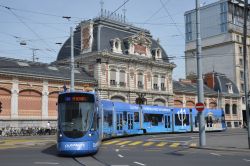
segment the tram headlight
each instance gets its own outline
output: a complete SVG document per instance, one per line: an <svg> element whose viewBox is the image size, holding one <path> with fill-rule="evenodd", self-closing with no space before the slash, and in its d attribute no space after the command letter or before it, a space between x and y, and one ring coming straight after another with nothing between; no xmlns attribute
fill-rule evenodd
<svg viewBox="0 0 250 166"><path fill-rule="evenodd" d="M59 135L60 139L62 136L61 132Z"/></svg>
<svg viewBox="0 0 250 166"><path fill-rule="evenodd" d="M92 135L91 133L88 134L90 138Z"/></svg>

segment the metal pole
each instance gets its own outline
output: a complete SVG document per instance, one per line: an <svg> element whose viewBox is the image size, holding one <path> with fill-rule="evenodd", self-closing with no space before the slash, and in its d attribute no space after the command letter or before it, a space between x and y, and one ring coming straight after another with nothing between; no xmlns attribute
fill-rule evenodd
<svg viewBox="0 0 250 166"><path fill-rule="evenodd" d="M245 99L246 111L246 115L248 130L248 146L250 150L250 128L249 113L248 90L248 71L247 48L247 26L248 8L248 0L245 0L244 3L244 17L243 34L243 51L244 69L244 87Z"/></svg>
<svg viewBox="0 0 250 166"><path fill-rule="evenodd" d="M70 31L71 41L71 64L70 62L71 66L70 64L71 68L71 82L70 91L74 91L74 42L73 33L73 29L74 28L70 27Z"/></svg>
<svg viewBox="0 0 250 166"><path fill-rule="evenodd" d="M198 0L196 0L196 49L197 67L197 74L198 78L197 79L198 85L197 89L198 97L198 102L200 103L204 103L204 99L203 84L202 74L201 57L201 44L200 27L200 1ZM199 141L200 147L202 147L206 145L205 128L204 111L198 113L199 119Z"/></svg>

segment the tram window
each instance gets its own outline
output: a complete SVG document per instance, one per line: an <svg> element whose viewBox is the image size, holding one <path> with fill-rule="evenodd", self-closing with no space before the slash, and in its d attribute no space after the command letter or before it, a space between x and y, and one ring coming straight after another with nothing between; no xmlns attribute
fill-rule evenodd
<svg viewBox="0 0 250 166"><path fill-rule="evenodd" d="M176 126L189 125L189 114L183 114L183 116L182 116L179 114L180 115L176 114L175 115L175 124Z"/></svg>
<svg viewBox="0 0 250 166"><path fill-rule="evenodd" d="M139 112L134 112L134 122L139 122Z"/></svg>
<svg viewBox="0 0 250 166"><path fill-rule="evenodd" d="M163 115L161 114L144 114L144 122L151 122L152 126L158 126L159 121L161 124L163 120Z"/></svg>
<svg viewBox="0 0 250 166"><path fill-rule="evenodd" d="M127 111L123 112L123 122L126 123L127 121L127 112L125 112Z"/></svg>
<svg viewBox="0 0 250 166"><path fill-rule="evenodd" d="M110 111L105 111L104 114L104 122L108 123L108 126L112 126L112 112Z"/></svg>

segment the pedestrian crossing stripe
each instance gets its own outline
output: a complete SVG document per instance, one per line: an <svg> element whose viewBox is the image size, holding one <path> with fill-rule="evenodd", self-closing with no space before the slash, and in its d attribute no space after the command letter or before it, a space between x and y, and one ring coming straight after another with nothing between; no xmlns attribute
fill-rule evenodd
<svg viewBox="0 0 250 166"><path fill-rule="evenodd" d="M124 141L116 144L117 145L124 145L129 143L133 141Z"/></svg>
<svg viewBox="0 0 250 166"><path fill-rule="evenodd" d="M128 145L132 146L137 145L143 143L142 141L135 141L135 142L128 144Z"/></svg>
<svg viewBox="0 0 250 166"><path fill-rule="evenodd" d="M116 141L111 141L103 143L103 145L111 145L111 144L120 146L124 145L122 146L126 145L131 146L140 145L141 143L141 145L146 147L147 146L153 146L160 147L164 147L164 146L169 144L169 147L174 148L175 148L181 145L181 143L176 142L171 144L168 142L155 142L149 141L151 142L137 141L134 142L130 141L124 141L114 140ZM192 147L196 147L196 145L197 144L193 143L188 146Z"/></svg>
<svg viewBox="0 0 250 166"><path fill-rule="evenodd" d="M191 145L190 143L190 147L197 147L197 144L196 143L192 143Z"/></svg>
<svg viewBox="0 0 250 166"><path fill-rule="evenodd" d="M105 142L104 145L108 145L113 144L120 142L121 141L115 140L117 141L113 141Z"/></svg>
<svg viewBox="0 0 250 166"><path fill-rule="evenodd" d="M174 143L169 146L173 148L180 146L179 145L181 144L179 143Z"/></svg>
<svg viewBox="0 0 250 166"><path fill-rule="evenodd" d="M144 144L142 145L144 146L150 146L154 144L156 142L148 142Z"/></svg>
<svg viewBox="0 0 250 166"><path fill-rule="evenodd" d="M167 145L167 142L161 142L156 145L157 147L161 147Z"/></svg>

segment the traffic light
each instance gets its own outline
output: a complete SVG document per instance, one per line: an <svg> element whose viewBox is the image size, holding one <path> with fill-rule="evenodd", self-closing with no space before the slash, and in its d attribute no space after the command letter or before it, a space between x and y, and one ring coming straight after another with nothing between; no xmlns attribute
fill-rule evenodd
<svg viewBox="0 0 250 166"><path fill-rule="evenodd" d="M0 102L0 112L2 112L2 102Z"/></svg>

